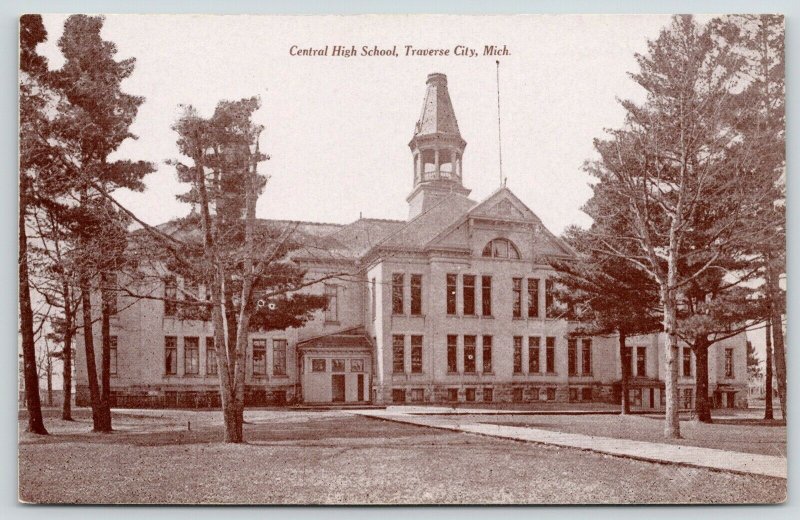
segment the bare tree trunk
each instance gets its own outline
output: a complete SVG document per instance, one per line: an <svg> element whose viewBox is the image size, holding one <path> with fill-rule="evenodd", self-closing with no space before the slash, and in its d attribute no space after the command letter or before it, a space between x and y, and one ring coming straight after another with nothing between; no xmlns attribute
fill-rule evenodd
<svg viewBox="0 0 800 520"><path fill-rule="evenodd" d="M72 349L73 323L71 292L68 284L65 280L62 284L62 294L64 298L65 305L64 309L65 311L63 347L63 386L62 420L68 421L72 421L71 409L72 389Z"/></svg>
<svg viewBox="0 0 800 520"><path fill-rule="evenodd" d="M100 398L100 413L101 423L96 431L107 433L112 431L110 403L110 311L108 299L109 297L107 286L108 281L106 273L101 273L101 280L101 375Z"/></svg>
<svg viewBox="0 0 800 520"><path fill-rule="evenodd" d="M51 353L47 353L46 366L46 373L47 395L48 407L53 407L53 399L52 376L52 358L50 354Z"/></svg>
<svg viewBox="0 0 800 520"><path fill-rule="evenodd" d="M765 321L765 338L766 348L765 361L766 365L765 374L765 411L764 420L774 420L773 403L773 358L771 320L771 318Z"/></svg>
<svg viewBox="0 0 800 520"><path fill-rule="evenodd" d="M696 392L695 403L695 412L697 420L704 423L712 423L711 410L708 394L709 394L708 354L709 346L708 336L700 335L695 338L693 349L695 356L696 365L695 378L695 388Z"/></svg>
<svg viewBox="0 0 800 520"><path fill-rule="evenodd" d="M786 379L786 364L784 346L784 340L782 323L783 295L779 285L779 276L781 270L776 268L775 260L768 256L767 259L767 282L770 295L770 302L772 337L773 343L774 367L777 378L778 395L780 400L781 408L781 415L784 422L787 418L787 407L786 402L787 398Z"/></svg>
<svg viewBox="0 0 800 520"><path fill-rule="evenodd" d="M87 370L87 374L94 431L102 431L103 423L101 407L101 399L100 390L97 379L97 371L94 347L94 340L92 318L91 289L91 285L85 273L81 273L79 283L81 294L82 320L83 322L84 342Z"/></svg>
<svg viewBox="0 0 800 520"><path fill-rule="evenodd" d="M680 438L680 427L678 411L678 367L677 363L678 353L677 321L676 316L676 307L673 295L671 290L664 288L662 294L664 313L664 328L666 336L665 353L665 391L666 395L665 426L664 434L666 438L676 439ZM670 272L668 287L674 286L674 266L670 265ZM669 264L673 264L672 257Z"/></svg>
<svg viewBox="0 0 800 520"><path fill-rule="evenodd" d="M212 222L209 209L209 198L205 180L205 171L203 150L197 149L192 157L195 163L195 180L198 190L205 259L208 267L213 273L210 282L212 294L212 320L215 339L214 343L220 381L220 392L225 432L224 443L243 443L242 425L243 409L237 406L236 372L237 372L235 352L231 351L229 334L226 334L226 308L225 273L220 263L212 230Z"/></svg>
<svg viewBox="0 0 800 520"><path fill-rule="evenodd" d="M20 326L22 339L24 384L25 388L25 398L28 415L28 432L44 435L48 434L43 422L39 390L39 381L36 363L36 355L33 325L34 320L30 294L27 249L27 238L25 217L26 213L25 188L23 184L20 189L19 212L19 241L18 245Z"/></svg>
<svg viewBox="0 0 800 520"><path fill-rule="evenodd" d="M619 348L621 367L621 415L626 415L630 414L630 401L629 390L630 368L630 352L626 344L626 333L621 331L619 334Z"/></svg>

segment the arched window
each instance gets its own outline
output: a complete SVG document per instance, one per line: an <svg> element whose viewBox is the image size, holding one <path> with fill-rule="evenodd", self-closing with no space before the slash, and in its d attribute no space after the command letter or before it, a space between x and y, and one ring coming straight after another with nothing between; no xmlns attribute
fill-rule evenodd
<svg viewBox="0 0 800 520"><path fill-rule="evenodd" d="M516 246L509 240L502 238L498 238L490 241L483 250L482 257L488 257L501 258L520 259L520 253Z"/></svg>

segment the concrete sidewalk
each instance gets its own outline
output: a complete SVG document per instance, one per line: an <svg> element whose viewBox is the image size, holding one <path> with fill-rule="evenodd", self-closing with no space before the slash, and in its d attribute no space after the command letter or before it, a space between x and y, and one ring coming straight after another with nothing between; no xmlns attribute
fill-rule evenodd
<svg viewBox="0 0 800 520"><path fill-rule="evenodd" d="M651 462L682 465L745 474L766 476L787 479L787 459L783 457L764 455L690 446L575 434L533 428L469 422L468 418L457 424L445 422L433 415L414 415L392 409L388 410L354 410L347 412L374 418L435 428L527 442L573 448L622 457Z"/></svg>

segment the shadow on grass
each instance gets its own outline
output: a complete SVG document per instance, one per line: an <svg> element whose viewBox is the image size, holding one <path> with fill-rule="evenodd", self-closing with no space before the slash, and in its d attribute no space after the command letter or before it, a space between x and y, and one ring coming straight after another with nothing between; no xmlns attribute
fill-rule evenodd
<svg viewBox="0 0 800 520"><path fill-rule="evenodd" d="M248 444L268 445L272 443L310 443L335 444L333 440L359 439L368 443L413 437L431 436L431 430L410 425L392 424L356 416L341 416L334 418L301 422L262 421L244 424L244 438ZM186 424L167 424L163 422L152 424L153 428L149 429L147 424L137 424L131 429L130 416L124 416L118 425L118 429L111 433L91 433L92 420L78 419L70 425L79 428L85 425L85 431L53 432L46 436L27 434L21 436L19 445L39 445L73 443L88 444L123 444L146 447L220 443L224 440L224 429L222 425L202 425L188 430Z"/></svg>

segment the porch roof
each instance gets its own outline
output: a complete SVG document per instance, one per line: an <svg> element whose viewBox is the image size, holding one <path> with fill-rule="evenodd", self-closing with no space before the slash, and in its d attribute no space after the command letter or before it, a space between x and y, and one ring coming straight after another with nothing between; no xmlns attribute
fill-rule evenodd
<svg viewBox="0 0 800 520"><path fill-rule="evenodd" d="M372 351L372 343L363 327L357 327L311 338L298 342L297 347L300 351L313 350L339 350L343 349L354 350L352 349L361 350Z"/></svg>

